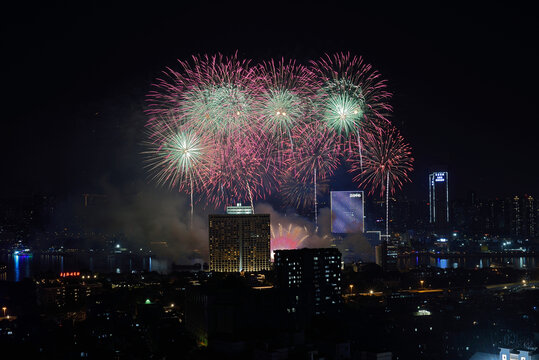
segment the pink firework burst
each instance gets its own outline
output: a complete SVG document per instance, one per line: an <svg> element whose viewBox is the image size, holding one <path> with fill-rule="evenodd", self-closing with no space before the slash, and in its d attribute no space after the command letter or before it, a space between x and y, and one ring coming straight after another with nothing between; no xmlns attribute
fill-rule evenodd
<svg viewBox="0 0 539 360"><path fill-rule="evenodd" d="M297 249L303 247L303 243L309 236L309 232L305 226L301 226L290 224L288 226L284 226L279 222L275 228L272 224L271 227L271 257L273 260L273 255L275 250L282 250Z"/></svg>
<svg viewBox="0 0 539 360"><path fill-rule="evenodd" d="M294 176L298 181L307 182L312 182L313 186L314 210L315 223L318 227L317 185L319 181L331 176L340 163L339 154L339 149L334 132L319 122L313 122L304 126L296 132L294 138L297 145L297 149L293 156L288 156L287 167L287 172L290 176Z"/></svg>
<svg viewBox="0 0 539 360"><path fill-rule="evenodd" d="M276 170L272 161L272 144L268 144L266 138L262 135L250 134L250 136L240 136L228 138L224 138L217 142L209 163L209 172L208 181L204 188L206 196L209 202L217 206L234 204L238 202L252 203L256 200L263 198L276 187Z"/></svg>
<svg viewBox="0 0 539 360"><path fill-rule="evenodd" d="M197 131L201 131L222 137L250 127L256 122L256 111L258 88L259 84L255 68L250 66L250 61L240 59L236 54L230 57L221 54L211 55L193 56L191 61L179 61L179 70L167 69L162 78L158 79L152 91L148 95L149 110L147 111L150 116L149 124L154 125L158 115L165 114L172 116L179 122Z"/></svg>
<svg viewBox="0 0 539 360"><path fill-rule="evenodd" d="M329 176L331 176L340 163L339 156L340 153L336 135L332 130L324 126L319 122L313 122L304 126L295 133L294 137L296 144L298 144L296 153L297 157L288 161L288 172L292 174L301 181L313 181L313 178L318 179L325 179Z"/></svg>
<svg viewBox="0 0 539 360"><path fill-rule="evenodd" d="M412 164L414 160L411 155L411 149L409 145L395 128L392 127L387 129L380 129L366 135L363 162L362 165L358 156L350 158L351 166L350 171L357 174L353 180L359 182L358 188L369 188L369 194L373 194L379 188L381 198L385 192L386 201L386 235L389 235L389 193L394 194L396 190L401 188L405 182L410 181L409 174L413 169Z"/></svg>
<svg viewBox="0 0 539 360"><path fill-rule="evenodd" d="M359 182L358 188L368 188L371 195L378 189L381 197L388 189L391 194L402 187L404 183L409 181L409 174L413 169L412 164L414 160L411 154L411 147L404 139L396 128L392 127L387 129L380 129L366 134L365 139L363 161L363 170L361 170L357 156L353 156L348 159L351 164L350 172L355 173L354 181Z"/></svg>

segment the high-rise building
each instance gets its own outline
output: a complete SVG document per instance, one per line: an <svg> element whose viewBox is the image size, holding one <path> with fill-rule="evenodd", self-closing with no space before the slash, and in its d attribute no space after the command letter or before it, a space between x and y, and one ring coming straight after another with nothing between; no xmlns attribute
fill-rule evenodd
<svg viewBox="0 0 539 360"><path fill-rule="evenodd" d="M262 271L270 269L270 214L262 214L230 215L209 215L209 245L210 271L223 272L242 272L240 271L253 272Z"/></svg>
<svg viewBox="0 0 539 360"><path fill-rule="evenodd" d="M536 215L534 199L532 196L526 195L520 197L515 195L511 200L510 223L511 235L515 237L528 238L533 238L536 234Z"/></svg>
<svg viewBox="0 0 539 360"><path fill-rule="evenodd" d="M332 312L339 312L342 300L341 275L341 254L337 248L321 248L313 249L305 248L292 250L279 250L275 251L274 263L277 287L283 290L286 295L287 312L292 313L299 311L304 312L304 316L317 315Z"/></svg>
<svg viewBox="0 0 539 360"><path fill-rule="evenodd" d="M449 207L449 195L448 172L434 172L429 175L429 213L430 223L435 225L438 228L443 228L447 226L450 220Z"/></svg>
<svg viewBox="0 0 539 360"><path fill-rule="evenodd" d="M365 231L364 220L364 195L363 191L331 191L330 195L331 213L331 233L346 233L363 232Z"/></svg>

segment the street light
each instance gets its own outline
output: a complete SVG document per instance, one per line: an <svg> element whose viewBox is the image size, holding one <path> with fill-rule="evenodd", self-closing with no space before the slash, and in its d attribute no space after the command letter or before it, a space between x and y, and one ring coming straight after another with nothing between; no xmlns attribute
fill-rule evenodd
<svg viewBox="0 0 539 360"><path fill-rule="evenodd" d="M4 318L6 315L6 313L7 307L3 306L5 307L2 307Z"/></svg>
<svg viewBox="0 0 539 360"><path fill-rule="evenodd" d="M353 288L354 285L352 284L349 285L350 290L350 294L352 294Z"/></svg>
<svg viewBox="0 0 539 360"><path fill-rule="evenodd" d="M420 280L421 288L425 287L424 286L424 280Z"/></svg>

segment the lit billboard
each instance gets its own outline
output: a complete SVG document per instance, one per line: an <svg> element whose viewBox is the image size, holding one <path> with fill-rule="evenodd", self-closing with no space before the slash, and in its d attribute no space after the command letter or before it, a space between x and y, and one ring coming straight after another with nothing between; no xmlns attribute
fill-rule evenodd
<svg viewBox="0 0 539 360"><path fill-rule="evenodd" d="M364 195L363 191L331 191L330 197L331 205L331 233L345 233L364 232Z"/></svg>

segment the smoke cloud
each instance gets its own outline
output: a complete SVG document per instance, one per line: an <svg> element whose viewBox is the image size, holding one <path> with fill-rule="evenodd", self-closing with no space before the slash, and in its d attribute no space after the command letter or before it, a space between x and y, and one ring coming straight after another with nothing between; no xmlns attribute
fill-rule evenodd
<svg viewBox="0 0 539 360"><path fill-rule="evenodd" d="M85 226L90 231L97 231L107 234L122 234L125 238L129 249L150 248L156 255L168 258L177 263L186 264L201 263L208 260L208 243L207 214L205 210L196 209L191 228L190 204L186 195L166 189L157 189L145 184L138 184L126 189L118 189L107 183L103 184L105 198L101 203L88 205L79 209L86 219Z"/></svg>

